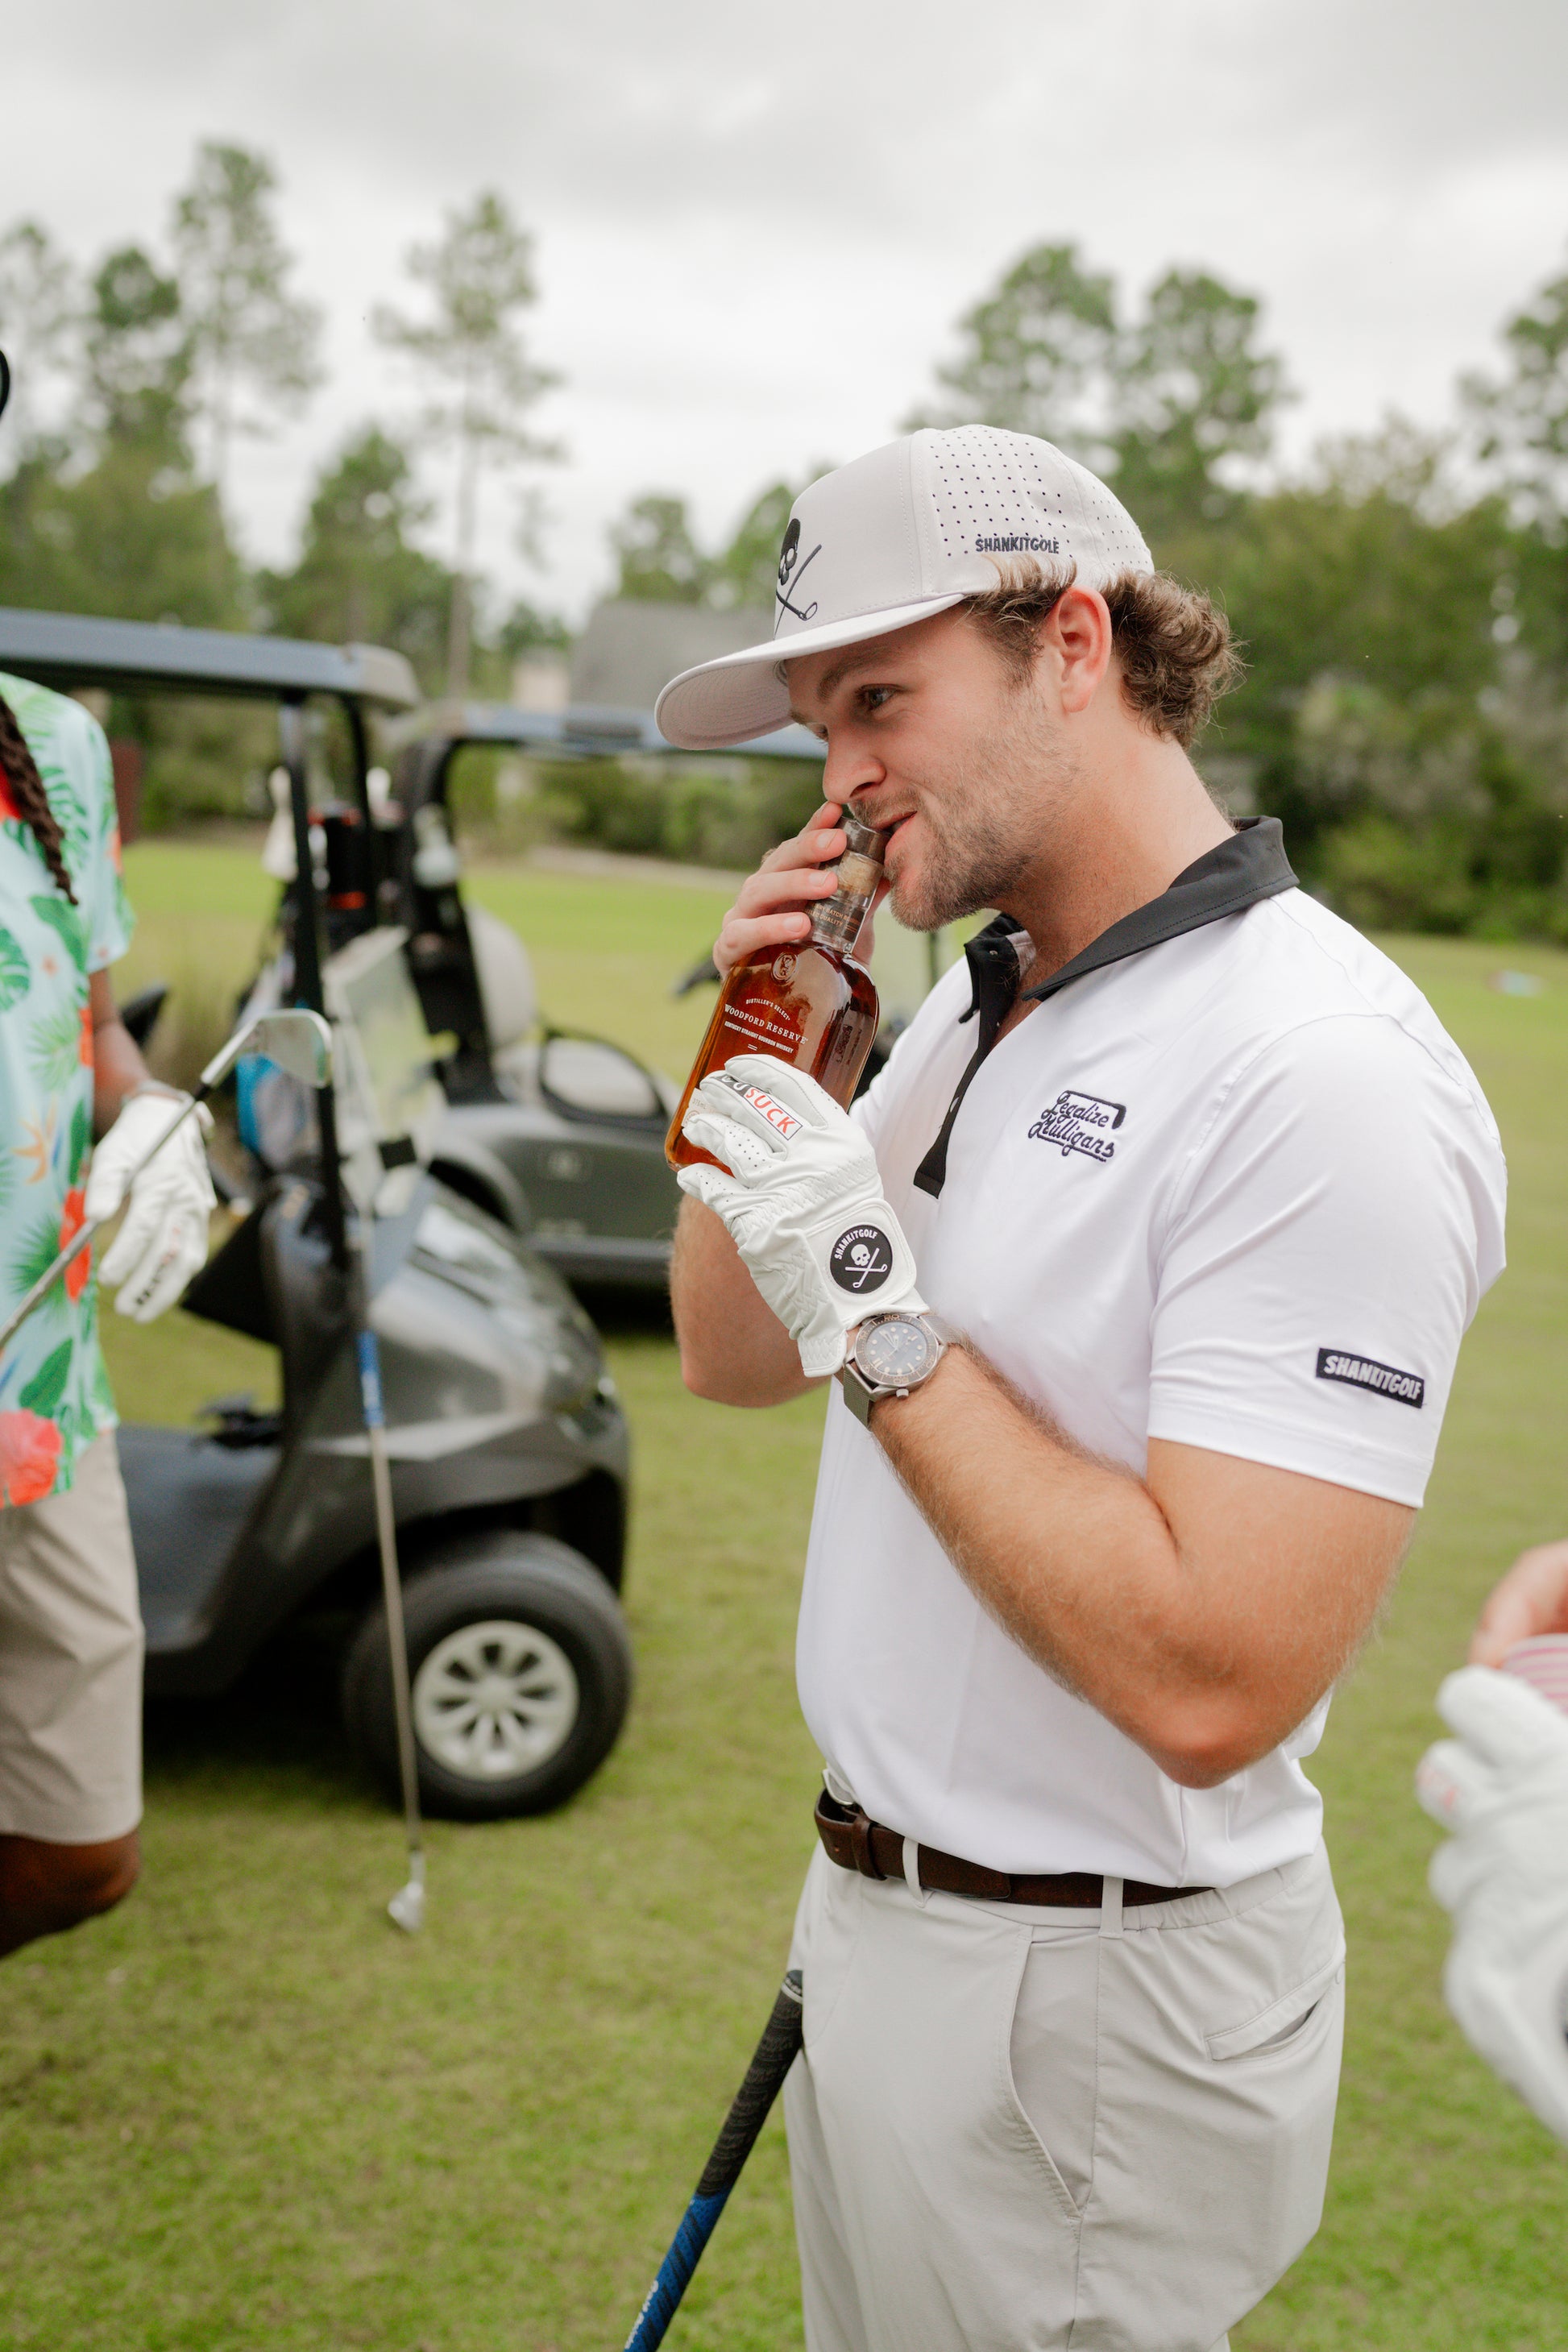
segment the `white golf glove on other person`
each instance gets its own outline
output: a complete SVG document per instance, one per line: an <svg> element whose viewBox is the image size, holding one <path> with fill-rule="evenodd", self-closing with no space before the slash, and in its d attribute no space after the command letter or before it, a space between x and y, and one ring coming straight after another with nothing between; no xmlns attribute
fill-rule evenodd
<svg viewBox="0 0 1568 2352"><path fill-rule="evenodd" d="M872 1147L861 1129L812 1077L766 1055L741 1055L702 1081L681 1126L684 1137L724 1163L723 1169L697 1163L678 1171L680 1187L721 1216L763 1299L795 1339L805 1375L818 1378L837 1371L845 1360L847 1333L872 1312L925 1312L916 1284L913 1256L884 1194Z"/></svg>
<svg viewBox="0 0 1568 2352"><path fill-rule="evenodd" d="M1438 1694L1438 1709L1458 1737L1434 1745L1417 1768L1417 1794L1426 1811L1453 1835L1434 1855L1428 1878L1436 1899L1453 1915L1455 1933L1443 1980L1448 2006L1472 2045L1559 2138L1568 2144L1568 1717L1526 1682L1491 1667L1469 1666L1447 1677Z"/></svg>
<svg viewBox="0 0 1568 2352"><path fill-rule="evenodd" d="M100 1265L100 1281L118 1289L116 1310L143 1324L151 1321L174 1303L207 1257L210 1218L216 1201L205 1158L205 1135L212 1129L211 1116L203 1105L196 1109L132 1183L132 1171L174 1120L185 1097L151 1092L132 1095L93 1154L83 1205L87 1219L103 1221L114 1215L130 1194L124 1223Z"/></svg>

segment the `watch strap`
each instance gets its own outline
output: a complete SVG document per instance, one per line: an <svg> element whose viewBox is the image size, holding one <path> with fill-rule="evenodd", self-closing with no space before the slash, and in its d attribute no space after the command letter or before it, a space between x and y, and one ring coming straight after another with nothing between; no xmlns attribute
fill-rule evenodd
<svg viewBox="0 0 1568 2352"><path fill-rule="evenodd" d="M865 1380L852 1361L847 1358L838 1376L845 1402L851 1412L863 1427L869 1429L871 1406L878 1397L891 1391L871 1387Z"/></svg>

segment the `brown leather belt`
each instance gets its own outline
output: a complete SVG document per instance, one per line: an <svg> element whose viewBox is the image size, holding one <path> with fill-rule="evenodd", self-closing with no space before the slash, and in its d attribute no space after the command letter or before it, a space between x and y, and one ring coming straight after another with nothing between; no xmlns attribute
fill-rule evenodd
<svg viewBox="0 0 1568 2352"><path fill-rule="evenodd" d="M1077 1872L1050 1874L1008 1874L921 1844L917 1847L919 1881L923 1889L997 1901L1058 1907L1100 1908L1103 1897L1103 1878L1098 1874ZM904 1839L900 1834L869 1819L861 1809L847 1810L825 1791L817 1800L814 1820L823 1846L834 1864L874 1880L904 1879ZM1169 1888L1126 1879L1121 1891L1124 1907L1161 1904L1212 1890L1196 1887Z"/></svg>

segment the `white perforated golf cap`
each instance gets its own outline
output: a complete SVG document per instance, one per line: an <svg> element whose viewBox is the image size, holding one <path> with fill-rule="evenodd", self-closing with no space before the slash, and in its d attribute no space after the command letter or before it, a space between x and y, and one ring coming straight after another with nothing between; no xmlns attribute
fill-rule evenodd
<svg viewBox="0 0 1568 2352"><path fill-rule="evenodd" d="M977 425L944 431L925 429L885 446L823 477L795 500L781 549L773 638L686 670L664 688L656 707L657 723L669 742L693 751L737 744L777 730L790 719L790 693L777 674L780 663L899 630L997 586L999 562L1033 557L1050 569L1072 563L1078 584L1102 589L1125 573L1152 572L1151 553L1130 515L1102 481L1052 445L1035 437Z"/></svg>

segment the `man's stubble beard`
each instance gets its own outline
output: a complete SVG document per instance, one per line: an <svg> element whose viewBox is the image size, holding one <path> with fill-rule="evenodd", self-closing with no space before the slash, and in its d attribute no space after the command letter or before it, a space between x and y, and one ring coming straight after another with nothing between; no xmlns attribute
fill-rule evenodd
<svg viewBox="0 0 1568 2352"><path fill-rule="evenodd" d="M934 792L924 781L911 778L929 848L920 874L892 883L889 902L897 921L913 931L932 931L986 908L1003 909L1026 870L1047 846L1054 814L1071 794L1079 771L1061 739L1048 734L1026 691L1014 689L985 744L952 770Z"/></svg>

